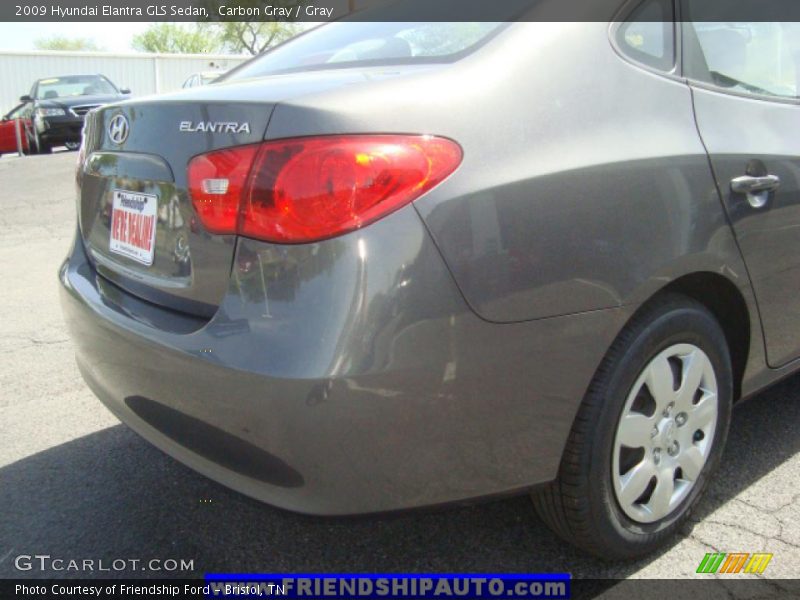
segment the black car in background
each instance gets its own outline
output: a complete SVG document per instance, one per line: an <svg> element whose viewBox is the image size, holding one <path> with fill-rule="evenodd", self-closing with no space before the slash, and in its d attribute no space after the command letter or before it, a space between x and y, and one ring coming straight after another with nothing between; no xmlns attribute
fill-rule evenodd
<svg viewBox="0 0 800 600"><path fill-rule="evenodd" d="M106 76L98 75L72 75L39 79L33 85L29 95L23 95L19 100L24 103L33 103L33 140L36 152L47 153L55 146L64 145L73 150L79 148L84 117L91 110L100 106L123 99L130 93L130 89L118 89Z"/></svg>

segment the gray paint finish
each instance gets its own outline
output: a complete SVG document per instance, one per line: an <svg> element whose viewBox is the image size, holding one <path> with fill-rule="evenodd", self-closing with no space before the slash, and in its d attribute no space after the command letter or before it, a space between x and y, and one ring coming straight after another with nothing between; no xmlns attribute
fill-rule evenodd
<svg viewBox="0 0 800 600"><path fill-rule="evenodd" d="M474 55L446 68L418 70L351 89L340 88L302 94L278 104L267 131L268 138L371 131L431 133L456 139L464 149L464 163L451 178L415 203L468 302L485 320L515 322L630 304L643 300L674 262L692 255L711 257L711 271L728 265L742 282L746 280L735 248L708 245L727 226L694 121L690 89L683 83L647 72L621 59L610 44L606 23L516 23ZM551 51L554 43L570 52ZM387 71L402 71L403 67L386 67Z"/></svg>
<svg viewBox="0 0 800 600"><path fill-rule="evenodd" d="M800 106L795 104L751 99L695 87L694 93L698 127L710 155L720 192L750 273L758 300L767 344L769 363L776 368L800 357L798 290L800 284ZM731 191L731 179L747 174L750 161L760 161L769 173L780 177L780 188L769 195L766 206L754 209L743 195Z"/></svg>
<svg viewBox="0 0 800 600"><path fill-rule="evenodd" d="M189 106L146 102L109 106L100 110L87 126L85 147L88 160L79 174L81 180L80 229L91 259L103 276L140 297L179 310L207 316L213 315L227 287L235 244L235 236L210 235L200 226L187 192L187 166L192 156L225 147L256 143L262 139L273 107L268 103L257 105L193 104ZM158 196L158 217L154 264L147 267L125 256L110 252L109 242L114 189ZM202 122L247 122L250 133L179 132L181 121ZM109 140L108 122L120 113L130 122L130 134L121 145Z"/></svg>
<svg viewBox="0 0 800 600"><path fill-rule="evenodd" d="M228 291L215 317L191 333L152 326L168 311L104 285L86 261L80 241L61 271L63 304L84 378L110 409L144 437L188 465L240 491L285 508L317 514L344 514L390 510L518 490L555 476L563 444L588 379L629 313L619 309L513 326L492 325L476 317L464 303L415 211L409 206L361 232L309 246L280 246L243 240L239 244ZM565 382L559 373L568 354L574 376Z"/></svg>
<svg viewBox="0 0 800 600"><path fill-rule="evenodd" d="M750 345L742 388L745 396L792 370L769 370L755 297L694 119L691 88L684 82L641 69L616 55L604 23L553 24L512 24L477 53L449 66L398 66L291 74L204 87L163 98L108 107L97 113L80 208L80 231L74 249L60 271L63 305L85 379L107 406L141 435L188 465L240 491L285 508L317 514L349 514L421 506L525 489L554 478L578 406L610 345L637 308L664 287L689 274L713 274L738 289L750 315ZM194 218L186 190L186 163L196 153L259 140L343 133L407 133L449 136L464 147L464 164L447 180L414 203L361 230L316 244L280 245L206 233ZM128 185L157 190L163 206L175 197L184 225L163 231L153 271L108 260L103 214L111 188ZM218 120L252 120L254 134L247 137L172 134L180 121L208 116ZM118 110L133 118L131 138L114 149L104 137L104 124ZM164 258L180 235L188 236L192 255L187 274ZM738 213L729 211L740 235Z"/></svg>

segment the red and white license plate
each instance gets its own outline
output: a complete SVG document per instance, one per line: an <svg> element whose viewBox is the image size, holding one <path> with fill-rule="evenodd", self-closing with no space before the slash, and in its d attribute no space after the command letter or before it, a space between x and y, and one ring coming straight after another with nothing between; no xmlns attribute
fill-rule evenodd
<svg viewBox="0 0 800 600"><path fill-rule="evenodd" d="M110 240L110 251L127 257L142 264L149 266L153 264L156 233L157 211L157 196L120 190L114 190L113 195L113 201Z"/></svg>

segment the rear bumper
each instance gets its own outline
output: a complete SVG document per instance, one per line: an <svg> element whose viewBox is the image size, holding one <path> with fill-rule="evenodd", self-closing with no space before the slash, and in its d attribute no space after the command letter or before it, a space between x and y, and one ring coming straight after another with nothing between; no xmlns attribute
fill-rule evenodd
<svg viewBox="0 0 800 600"><path fill-rule="evenodd" d="M100 279L88 261L79 240L60 271L63 311L76 346L77 362L89 386L115 415L160 449L207 476L257 499L298 512L329 515L377 512L450 502L522 490L553 478L577 407L599 361L626 317L621 309L516 324L494 325L477 318L465 305L413 208L408 207L362 231L315 245L287 247L239 240L229 291L211 321L194 321L137 299Z"/></svg>

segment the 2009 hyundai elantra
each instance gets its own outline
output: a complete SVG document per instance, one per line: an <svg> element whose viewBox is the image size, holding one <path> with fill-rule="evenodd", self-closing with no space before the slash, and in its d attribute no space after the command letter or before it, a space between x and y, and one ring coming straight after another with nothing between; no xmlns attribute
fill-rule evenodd
<svg viewBox="0 0 800 600"><path fill-rule="evenodd" d="M797 105L796 23L672 23L671 1L645 0L611 23L335 23L319 28L243 65L212 86L101 107L88 118L78 171L78 225L74 246L60 272L64 308L84 379L110 410L144 438L192 468L252 497L295 511L326 515L379 512L531 490L537 512L564 538L605 557L634 557L658 547L684 522L721 457L734 403L796 369L800 350L800 308L795 286L800 268L800 109Z"/></svg>

